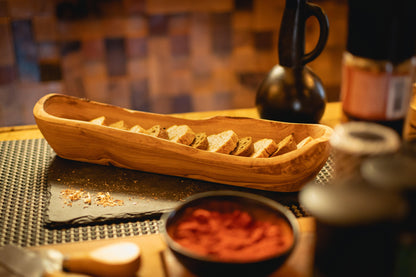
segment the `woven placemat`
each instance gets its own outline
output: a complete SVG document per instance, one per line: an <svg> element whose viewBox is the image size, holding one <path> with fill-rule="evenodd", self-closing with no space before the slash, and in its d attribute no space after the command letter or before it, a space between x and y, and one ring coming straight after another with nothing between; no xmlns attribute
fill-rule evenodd
<svg viewBox="0 0 416 277"><path fill-rule="evenodd" d="M45 139L30 139L26 140L0 141L0 148L0 246L11 244L25 247L49 244L73 242L120 237L125 237L158 233L161 222L159 219L149 219L131 220L127 222L115 222L103 224L89 225L58 229L50 229L45 226L45 214L49 201L49 191L47 181L48 169L51 159L55 155ZM332 160L330 158L315 180L318 183L325 183L330 180L333 172ZM296 203L287 207L299 218L308 214Z"/></svg>

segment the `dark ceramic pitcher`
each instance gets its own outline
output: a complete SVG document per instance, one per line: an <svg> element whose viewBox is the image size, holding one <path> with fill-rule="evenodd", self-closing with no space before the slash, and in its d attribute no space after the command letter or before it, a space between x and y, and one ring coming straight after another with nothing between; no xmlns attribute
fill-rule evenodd
<svg viewBox="0 0 416 277"><path fill-rule="evenodd" d="M318 123L324 113L326 102L326 95L321 81L317 75L312 72L312 70L305 65L317 57L323 50L327 41L329 29L329 25L327 17L323 11L319 6L307 2L307 0L286 0L286 5L284 11L280 29L278 48L279 64L274 67L259 86L256 97L256 106L261 118L280 121L303 123ZM313 16L318 20L320 28L320 35L317 43L314 49L310 53L305 53L305 24L307 19Z"/></svg>

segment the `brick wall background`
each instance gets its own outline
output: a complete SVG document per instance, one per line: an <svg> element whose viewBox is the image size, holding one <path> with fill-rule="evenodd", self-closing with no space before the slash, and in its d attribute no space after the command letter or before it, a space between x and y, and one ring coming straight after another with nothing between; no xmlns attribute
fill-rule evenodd
<svg viewBox="0 0 416 277"><path fill-rule="evenodd" d="M257 85L277 62L277 41L285 0L42 0L0 0L0 126L34 124L32 112L33 105L42 96L51 92L56 92L83 97L129 108L160 113L171 113L253 107ZM345 48L347 7L346 0L311 0L323 8L329 18L330 28L329 40L323 53L309 65L322 79L329 101L339 100L341 57ZM316 43L319 27L315 19L309 19L306 28L306 50L311 50Z"/></svg>

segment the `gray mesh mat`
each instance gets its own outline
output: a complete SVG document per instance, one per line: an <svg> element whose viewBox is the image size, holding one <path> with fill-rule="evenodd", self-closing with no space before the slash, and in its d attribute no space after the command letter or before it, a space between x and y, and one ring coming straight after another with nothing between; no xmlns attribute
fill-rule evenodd
<svg viewBox="0 0 416 277"><path fill-rule="evenodd" d="M22 246L30 246L91 240L142 235L158 233L161 222L157 219L142 219L138 221L120 222L74 227L62 229L47 229L44 224L45 214L49 199L47 180L48 167L53 151L44 139L31 139L26 140L0 141L0 148L0 246L11 244ZM332 177L332 161L330 158L316 178L316 183L325 183ZM308 214L297 203L288 207L298 218Z"/></svg>

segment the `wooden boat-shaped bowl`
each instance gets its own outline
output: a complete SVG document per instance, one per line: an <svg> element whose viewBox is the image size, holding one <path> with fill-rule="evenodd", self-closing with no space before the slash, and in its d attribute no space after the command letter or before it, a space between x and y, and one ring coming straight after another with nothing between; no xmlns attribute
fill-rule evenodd
<svg viewBox="0 0 416 277"><path fill-rule="evenodd" d="M299 191L302 185L314 178L327 161L330 151L329 139L332 132L331 128L323 125L287 123L257 119L218 116L206 119L197 120L185 119L175 116L136 111L79 98L57 94L50 94L41 98L36 104L33 111L38 126L44 137L58 156L67 159L104 165L108 165L149 172L190 178L237 186L264 190L286 192ZM278 142L293 132L297 143L310 135L314 140L294 151L271 158L257 158L236 156L206 151L145 134L94 124L88 121L105 115L107 123L123 120L127 126L139 125L147 129L157 124L167 128L173 125L188 125L195 133L204 131L207 135L219 133L226 130L232 130L240 137L251 136L254 141L265 138L270 138Z"/></svg>

